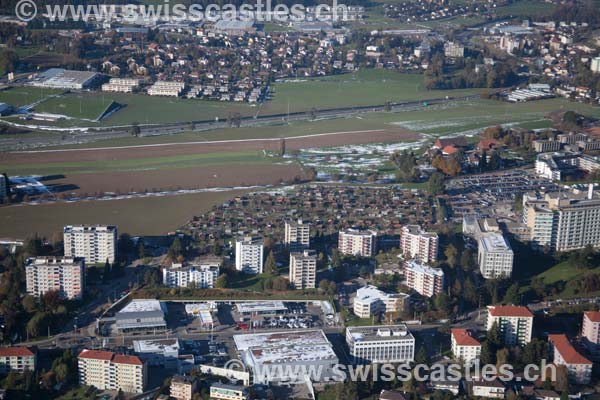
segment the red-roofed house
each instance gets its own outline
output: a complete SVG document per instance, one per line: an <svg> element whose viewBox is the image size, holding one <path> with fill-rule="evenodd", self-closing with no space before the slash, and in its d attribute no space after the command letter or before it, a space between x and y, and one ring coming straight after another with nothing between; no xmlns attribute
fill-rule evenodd
<svg viewBox="0 0 600 400"><path fill-rule="evenodd" d="M442 154L445 155L452 155L458 152L459 150L458 148L452 145L447 145L449 146L445 146L442 150Z"/></svg>
<svg viewBox="0 0 600 400"><path fill-rule="evenodd" d="M112 352L91 350L84 349L78 356L79 382L82 385L86 385L93 386L101 390L121 390L128 393L143 393L147 380L147 373L146 364L141 361L137 356L131 356L113 353Z"/></svg>
<svg viewBox="0 0 600 400"><path fill-rule="evenodd" d="M2 347L0 350L0 374L6 374L10 372L15 372L22 373L26 371L35 371L37 362L35 353L25 347Z"/></svg>
<svg viewBox="0 0 600 400"><path fill-rule="evenodd" d="M441 150L448 146L459 147L468 147L468 143L465 137L463 136L458 136L460 137L446 138L441 138L437 139L433 147L436 149Z"/></svg>
<svg viewBox="0 0 600 400"><path fill-rule="evenodd" d="M587 384L591 381L592 366L592 362L580 354L572 345L565 334L551 334L548 337L550 351L553 357L553 363L556 365L562 365L566 366L569 374L569 378L574 382L578 384Z"/></svg>
<svg viewBox="0 0 600 400"><path fill-rule="evenodd" d="M477 150L480 151L486 151L495 150L501 147L505 147L503 143L495 139L482 139L477 145Z"/></svg>
<svg viewBox="0 0 600 400"><path fill-rule="evenodd" d="M486 328L489 331L496 324L499 328L502 336L506 345L525 345L531 341L533 322L533 315L526 307L520 306L508 305L506 306L488 306L488 312Z"/></svg>
<svg viewBox="0 0 600 400"><path fill-rule="evenodd" d="M585 311L583 316L582 333L582 340L587 349L589 350L593 357L600 357L600 311Z"/></svg>
<svg viewBox="0 0 600 400"><path fill-rule="evenodd" d="M451 330L451 344L454 357L461 360L466 363L469 363L478 359L479 359L481 352L481 343L470 335L466 329L455 328Z"/></svg>

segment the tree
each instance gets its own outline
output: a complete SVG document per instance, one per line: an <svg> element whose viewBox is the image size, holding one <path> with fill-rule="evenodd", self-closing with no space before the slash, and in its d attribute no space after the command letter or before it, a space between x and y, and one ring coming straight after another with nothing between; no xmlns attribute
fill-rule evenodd
<svg viewBox="0 0 600 400"><path fill-rule="evenodd" d="M518 305L520 305L520 300L519 287L518 283L515 283L509 287L504 297L504 303Z"/></svg>
<svg viewBox="0 0 600 400"><path fill-rule="evenodd" d="M282 158L286 153L286 140L285 138L281 138L279 144L279 154Z"/></svg>
<svg viewBox="0 0 600 400"><path fill-rule="evenodd" d="M179 237L175 237L175 238L169 249L168 253L168 257L172 260L176 260L181 254L182 256L182 245L180 240Z"/></svg>
<svg viewBox="0 0 600 400"><path fill-rule="evenodd" d="M424 346L420 346L420 347L415 356L414 360L415 364L421 364L428 365L429 356L428 355L427 350Z"/></svg>
<svg viewBox="0 0 600 400"><path fill-rule="evenodd" d="M268 255L265 264L264 268L264 272L269 275L275 276L279 274L277 267L275 257L273 251L271 250Z"/></svg>
<svg viewBox="0 0 600 400"><path fill-rule="evenodd" d="M37 307L37 305L34 297L30 295L26 295L23 299L22 301L22 305L26 312L31 313L35 311Z"/></svg>
<svg viewBox="0 0 600 400"><path fill-rule="evenodd" d="M226 288L227 288L229 284L229 280L227 274L221 274L217 279L216 283L216 287L221 289Z"/></svg>
<svg viewBox="0 0 600 400"><path fill-rule="evenodd" d="M138 256L141 260L142 259L146 257L146 253L144 243L144 241L140 238L138 242Z"/></svg>
<svg viewBox="0 0 600 400"><path fill-rule="evenodd" d="M110 280L111 274L111 266L108 260L108 258L105 263L103 272L103 276L102 278L104 282L108 282Z"/></svg>
<svg viewBox="0 0 600 400"><path fill-rule="evenodd" d="M488 169L487 160L487 153L484 149L483 151L480 158L479 164L479 168L480 172L484 172Z"/></svg>
<svg viewBox="0 0 600 400"><path fill-rule="evenodd" d="M469 272L470 271L474 268L475 264L474 260L473 253L470 249L466 248L462 253L460 259L460 264L462 268L465 272Z"/></svg>
<svg viewBox="0 0 600 400"><path fill-rule="evenodd" d="M38 312L30 319L26 326L26 330L30 337L36 337L46 328L47 322L47 314L43 312Z"/></svg>
<svg viewBox="0 0 600 400"><path fill-rule="evenodd" d="M458 253L458 251L454 245L450 243L446 248L444 252L448 265L453 269L456 265Z"/></svg>
<svg viewBox="0 0 600 400"><path fill-rule="evenodd" d="M444 178L443 174L438 172L434 172L430 177L427 187L428 192L432 196L436 196L443 193L445 190Z"/></svg>
<svg viewBox="0 0 600 400"><path fill-rule="evenodd" d="M556 379L554 383L554 387L556 391L563 392L568 392L569 388L568 377L568 371L566 366L564 365L559 365L556 370Z"/></svg>
<svg viewBox="0 0 600 400"><path fill-rule="evenodd" d="M487 365L485 364L495 365L496 361L496 357L495 350L489 341L485 340L482 344L480 356L480 360L482 364Z"/></svg>
<svg viewBox="0 0 600 400"><path fill-rule="evenodd" d="M138 122L133 122L131 128L131 135L137 137L141 134L141 130Z"/></svg>

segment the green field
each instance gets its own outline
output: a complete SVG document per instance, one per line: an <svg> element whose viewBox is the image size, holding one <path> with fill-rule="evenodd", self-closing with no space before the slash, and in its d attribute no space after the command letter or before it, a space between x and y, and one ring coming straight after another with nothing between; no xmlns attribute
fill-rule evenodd
<svg viewBox="0 0 600 400"><path fill-rule="evenodd" d="M71 224L118 224L119 233L127 232L132 235L161 235L177 229L188 221L192 216L201 214L210 210L213 205L217 205L234 196L244 191L228 191L230 192L204 193L163 197L141 198L122 200L100 201L90 201L71 203L58 203L39 205L5 206L0 208L0 237L26 238L36 233L49 238L53 233L61 231L64 225Z"/></svg>
<svg viewBox="0 0 600 400"><path fill-rule="evenodd" d="M51 96L57 95L63 92L62 90L28 87L16 87L0 91L0 102L6 103L14 106L21 107L47 98Z"/></svg>
<svg viewBox="0 0 600 400"><path fill-rule="evenodd" d="M109 108L114 106L114 102L112 98L101 95L90 96L82 93L71 93L69 94L49 98L38 105L34 107L34 111L38 112L65 115L72 118L91 120L99 119Z"/></svg>
<svg viewBox="0 0 600 400"><path fill-rule="evenodd" d="M245 151L243 152L225 152L161 157L135 158L123 160L113 160L108 163L104 161L50 163L46 164L10 164L0 165L0 170L10 175L32 175L39 174L43 175L87 173L102 172L115 172L149 170L162 170L221 165L242 165L264 164L276 159L266 159L262 152L254 151Z"/></svg>

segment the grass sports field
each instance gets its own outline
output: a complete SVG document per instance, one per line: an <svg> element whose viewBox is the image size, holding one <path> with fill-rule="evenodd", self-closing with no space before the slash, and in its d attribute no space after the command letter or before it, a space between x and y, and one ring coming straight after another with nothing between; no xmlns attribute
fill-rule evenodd
<svg viewBox="0 0 600 400"><path fill-rule="evenodd" d="M159 235L172 231L183 225L193 216L209 211L213 207L244 191L231 191L229 192L205 193L164 197L103 201L95 201L72 203L59 203L40 205L0 207L0 237L8 237L25 238L31 236L36 232L44 236L49 237L55 232L61 231L63 226L69 224L118 224L119 233L127 232L133 235Z"/></svg>
<svg viewBox="0 0 600 400"><path fill-rule="evenodd" d="M101 94L94 96L90 96L86 94L75 93L49 98L33 108L37 112L66 115L72 118L92 120L97 120L108 110L114 107L115 103L112 98Z"/></svg>
<svg viewBox="0 0 600 400"><path fill-rule="evenodd" d="M62 90L39 88L27 87L16 87L0 91L0 102L10 104L19 107L25 106L48 98L51 96L57 95L63 92Z"/></svg>

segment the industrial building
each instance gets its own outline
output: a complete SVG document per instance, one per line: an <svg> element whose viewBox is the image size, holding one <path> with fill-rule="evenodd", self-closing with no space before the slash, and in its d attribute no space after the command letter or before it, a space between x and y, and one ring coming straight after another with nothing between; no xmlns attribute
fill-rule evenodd
<svg viewBox="0 0 600 400"><path fill-rule="evenodd" d="M83 258L87 264L103 263L107 262L114 263L117 255L117 227L109 225L79 225L75 226L65 226L63 230L64 251L65 257L79 257Z"/></svg>
<svg viewBox="0 0 600 400"><path fill-rule="evenodd" d="M101 81L103 76L99 73L87 71L77 71L58 68L52 68L38 75L30 81L31 85L36 87L73 90L80 90L90 88L96 86Z"/></svg>
<svg viewBox="0 0 600 400"><path fill-rule="evenodd" d="M243 362L253 373L255 383L284 382L303 382L309 379L315 381L324 381L333 377L333 370L339 361L330 343L322 330L305 330L301 331L290 331L237 335L233 336L234 342Z"/></svg>
<svg viewBox="0 0 600 400"><path fill-rule="evenodd" d="M261 238L244 237L246 238L236 240L236 270L249 274L259 274L263 273L264 259L264 246Z"/></svg>
<svg viewBox="0 0 600 400"><path fill-rule="evenodd" d="M167 326L165 318L166 308L159 300L148 300L136 299L131 302L115 315L116 329L119 333L141 330L149 331L152 330L165 330Z"/></svg>
<svg viewBox="0 0 600 400"><path fill-rule="evenodd" d="M39 297L50 291L57 291L62 298L69 299L83 299L85 268L83 258L61 257L36 257L27 259L25 266L27 293L35 297Z"/></svg>
<svg viewBox="0 0 600 400"><path fill-rule="evenodd" d="M364 231L353 229L344 230L339 232L338 243L338 249L341 254L354 256L369 257L376 255L376 249L377 233L374 231Z"/></svg>
<svg viewBox="0 0 600 400"><path fill-rule="evenodd" d="M414 361L415 343L415 339L405 325L387 325L383 326L346 327L346 341L354 364L389 363L402 363Z"/></svg>
<svg viewBox="0 0 600 400"><path fill-rule="evenodd" d="M251 301L247 302L241 302L236 304L237 311L243 315L269 315L288 312L288 308L284 305L282 301Z"/></svg>

